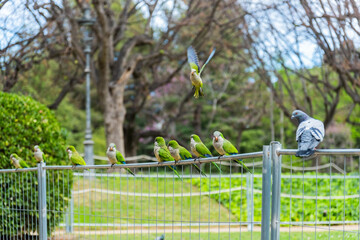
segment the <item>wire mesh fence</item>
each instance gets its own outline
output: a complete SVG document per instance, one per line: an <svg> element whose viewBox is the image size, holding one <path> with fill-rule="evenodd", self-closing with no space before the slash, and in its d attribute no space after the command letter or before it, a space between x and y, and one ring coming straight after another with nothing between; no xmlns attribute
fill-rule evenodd
<svg viewBox="0 0 360 240"><path fill-rule="evenodd" d="M231 163L227 160L218 161L218 157L213 159L189 160L176 166L181 178L177 177L165 163L136 163L127 165L135 172L135 176L119 170L122 166L99 165L73 168L69 166L42 166L46 173L45 177L46 193L47 237L51 239L100 239L104 238L123 239L155 239L162 236L166 239L212 239L257 238L252 235L254 224L260 224L260 218L255 218L255 213L261 213L261 204L254 205L254 198L261 197L261 175L245 173L236 163ZM0 183L3 187L9 179L15 179L14 183L22 182L22 178L32 177L32 181L24 181L29 187L34 196L25 192L15 193L14 197L22 201L28 201L32 203L32 207L25 206L9 207L6 200L0 206L3 213L19 215L19 219L8 230L2 232L2 239L12 239L16 236L20 239L34 238L40 234L41 226L39 218L42 208L39 204L39 189L38 168L22 170L1 170ZM253 172L261 173L262 152L251 154L249 159L244 160ZM22 227L16 224L26 218L22 211L34 211L34 217L31 222L36 225L30 230L26 222ZM207 176L200 175L191 165L200 161L201 165ZM216 160L222 170L222 174L209 163ZM22 190L28 189L22 185L14 184L14 188ZM1 191L5 196L8 192L5 186ZM83 168L92 168L90 171Z"/></svg>
<svg viewBox="0 0 360 240"><path fill-rule="evenodd" d="M339 153L324 153L305 159L296 159L290 151L287 156L282 157L281 188L281 206L280 221L282 234L281 239L292 239L296 236L300 235L301 239L360 239L360 177L360 161L359 152L349 152L339 155Z"/></svg>
<svg viewBox="0 0 360 240"><path fill-rule="evenodd" d="M282 149L279 144L264 146L264 151L260 152L231 156L186 160L175 165L182 179L176 176L168 166L175 163L159 163L151 162L126 164L135 172L135 177L123 170L124 166L96 165L82 167L62 166L47 166L42 163L37 168L0 170L1 199L0 204L1 224L0 239L159 239L270 239L270 229L272 239L360 239L360 159L358 150L343 150L319 151L313 158L301 159L293 157L295 150ZM244 173L242 168L231 159L242 158L252 173ZM200 175L192 165L196 163L205 171L206 176ZM216 161L221 167L221 173L209 163Z"/></svg>

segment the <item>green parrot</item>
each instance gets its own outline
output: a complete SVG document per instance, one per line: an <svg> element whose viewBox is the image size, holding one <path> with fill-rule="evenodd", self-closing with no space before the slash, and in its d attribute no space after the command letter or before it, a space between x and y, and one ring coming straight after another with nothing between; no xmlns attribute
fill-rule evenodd
<svg viewBox="0 0 360 240"><path fill-rule="evenodd" d="M120 152L116 150L116 145L114 143L110 143L110 144L107 150L106 154L109 160L112 164L111 166L112 166L117 163L124 164L126 164L125 160L123 156ZM132 175L135 176L135 175L129 168L126 168L124 169Z"/></svg>
<svg viewBox="0 0 360 240"><path fill-rule="evenodd" d="M224 137L222 133L218 131L215 131L213 134L213 145L215 149L221 156L226 155L233 155L238 154L238 150L234 147L232 143L226 139ZM235 161L240 165L247 171L251 173L251 172L245 165L242 161L241 159L236 159Z"/></svg>
<svg viewBox="0 0 360 240"><path fill-rule="evenodd" d="M212 155L209 149L205 146L201 140L198 135L194 134L191 135L190 143L190 147L192 152L199 158L212 157ZM219 170L220 174L222 172L220 168L215 162L210 162Z"/></svg>
<svg viewBox="0 0 360 240"><path fill-rule="evenodd" d="M34 156L37 161L37 162L41 162L45 161L43 159L43 153L37 144L36 146L35 144L34 149Z"/></svg>
<svg viewBox="0 0 360 240"><path fill-rule="evenodd" d="M17 154L14 153L10 155L10 159L11 163L15 166L16 169L29 168L29 167L24 160L17 155Z"/></svg>
<svg viewBox="0 0 360 240"><path fill-rule="evenodd" d="M190 75L190 79L192 84L195 89L194 97L197 98L200 96L204 96L203 89L202 90L203 84L201 77L201 73L203 72L204 68L209 62L214 55L216 50L215 47L213 50L206 61L200 69L199 64L198 57L195 50L192 46L189 46L187 50L188 63L190 64L191 71Z"/></svg>
<svg viewBox="0 0 360 240"><path fill-rule="evenodd" d="M177 141L173 140L170 140L168 144L168 148L172 156L175 160L176 161L190 159L192 159L192 156L190 152L185 148L179 145ZM206 174L195 164L193 164L193 165L198 172L202 175L206 177Z"/></svg>
<svg viewBox="0 0 360 240"><path fill-rule="evenodd" d="M164 138L160 137L156 137L155 139L154 146L154 153L156 157L159 162L170 161L175 161L175 160L171 155L170 151L167 149ZM180 175L179 174L177 171L175 166L168 166L169 168L173 170L176 175L181 179Z"/></svg>
<svg viewBox="0 0 360 240"><path fill-rule="evenodd" d="M76 150L74 146L68 146L67 150L66 150L68 153L69 160L71 161L74 166L74 167L78 165L86 165L86 162L84 160Z"/></svg>

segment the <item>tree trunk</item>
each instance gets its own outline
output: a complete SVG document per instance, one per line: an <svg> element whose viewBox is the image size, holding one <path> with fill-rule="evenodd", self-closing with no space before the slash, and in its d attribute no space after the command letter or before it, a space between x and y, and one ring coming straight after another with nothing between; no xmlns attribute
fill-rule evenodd
<svg viewBox="0 0 360 240"><path fill-rule="evenodd" d="M127 154L127 156L135 156L137 152L137 148L138 138L136 135L135 116L137 115L131 114L126 116L126 123L127 121L126 128L125 130L124 128L125 140L126 144L125 145L125 150Z"/></svg>
<svg viewBox="0 0 360 240"><path fill-rule="evenodd" d="M126 113L126 109L123 100L124 87L123 84L116 84L113 88L112 95L110 92L108 97L106 97L106 101L104 111L104 116L105 128L107 144L115 143L118 151L119 151L125 156L126 154L124 146L124 132L123 127Z"/></svg>

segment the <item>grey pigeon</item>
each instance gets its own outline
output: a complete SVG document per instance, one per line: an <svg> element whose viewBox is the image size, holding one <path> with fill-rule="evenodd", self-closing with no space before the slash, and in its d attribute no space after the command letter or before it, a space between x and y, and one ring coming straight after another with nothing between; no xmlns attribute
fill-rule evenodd
<svg viewBox="0 0 360 240"><path fill-rule="evenodd" d="M156 238L155 240L164 240L165 238L164 239L164 234L162 235L161 236Z"/></svg>
<svg viewBox="0 0 360 240"><path fill-rule="evenodd" d="M316 146L321 142L322 142L325 135L325 131L323 123L319 120L312 118L305 113L299 110L295 110L292 114L291 119L297 119L299 123L296 134L296 140L298 143L298 150L296 153L296 157L308 157L312 155L315 151Z"/></svg>

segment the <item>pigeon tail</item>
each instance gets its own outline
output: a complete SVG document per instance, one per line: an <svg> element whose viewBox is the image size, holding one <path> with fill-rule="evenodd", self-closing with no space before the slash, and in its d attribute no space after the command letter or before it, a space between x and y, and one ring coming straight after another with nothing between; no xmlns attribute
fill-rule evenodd
<svg viewBox="0 0 360 240"><path fill-rule="evenodd" d="M295 156L298 157L304 158L309 157L315 153L315 150L309 149L307 150L300 150L296 152Z"/></svg>

